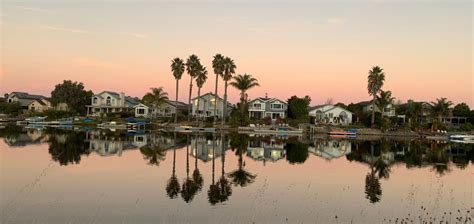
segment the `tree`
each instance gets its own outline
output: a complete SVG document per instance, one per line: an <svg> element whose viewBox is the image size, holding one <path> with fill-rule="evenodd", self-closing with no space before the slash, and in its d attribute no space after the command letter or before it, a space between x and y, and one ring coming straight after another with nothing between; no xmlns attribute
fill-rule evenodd
<svg viewBox="0 0 474 224"><path fill-rule="evenodd" d="M243 74L245 75L239 75L233 78L233 81L229 84L232 86L237 89L241 92L240 96L240 100L241 104L240 106L241 112L243 115L245 108L246 103L247 105L247 100L246 91L254 87L260 86L257 79L248 74Z"/></svg>
<svg viewBox="0 0 474 224"><path fill-rule="evenodd" d="M190 77L190 85L189 94L188 105L191 105L191 102L192 92L193 83L194 77L195 79L198 74L201 63L200 65L200 59L195 55L193 54L187 59L186 64L186 70ZM188 122L190 121L191 117L191 113L192 107L190 106L188 110Z"/></svg>
<svg viewBox="0 0 474 224"><path fill-rule="evenodd" d="M372 104L372 116L371 121L372 127L375 123L375 104L377 95L380 91L384 83L385 79L385 75L383 71L383 69L378 66L374 66L369 72L368 79L368 91L369 95L373 97Z"/></svg>
<svg viewBox="0 0 474 224"><path fill-rule="evenodd" d="M9 115L17 116L18 115L22 112L22 107L20 103L18 102L14 102L10 103L6 102L0 102L0 113L6 114Z"/></svg>
<svg viewBox="0 0 474 224"><path fill-rule="evenodd" d="M60 103L66 103L70 111L75 113L84 114L86 113L86 105L90 104L91 98L93 95L92 91L88 91L84 90L84 86L83 83L74 82L70 80L64 80L62 84L57 84L54 89L51 93L51 102L54 106Z"/></svg>
<svg viewBox="0 0 474 224"><path fill-rule="evenodd" d="M218 88L218 84L219 76L223 76L225 68L225 58L220 54L216 54L213 59L212 64L213 69L216 76L215 85L215 90L214 94L215 94L214 98L215 102L214 111L214 122L216 122L217 116Z"/></svg>
<svg viewBox="0 0 474 224"><path fill-rule="evenodd" d="M171 69L174 77L176 81L176 97L175 104L176 108L175 117L175 121L174 119L175 124L177 124L178 112L179 111L177 108L178 103L179 85L179 81L182 77L183 74L185 70L185 65L182 59L181 59L177 57L171 61Z"/></svg>
<svg viewBox="0 0 474 224"><path fill-rule="evenodd" d="M447 98L437 98L437 101L435 102L431 102L431 114L433 118L437 118L439 123L443 122L442 121L442 117L444 116L448 116L450 108L453 104L451 101L447 100Z"/></svg>
<svg viewBox="0 0 474 224"><path fill-rule="evenodd" d="M385 127L384 112L385 108L393 103L395 99L392 95L391 91L385 91L381 90L380 92L380 96L377 96L376 102L376 106L381 110L381 118L382 130L386 130L383 128Z"/></svg>
<svg viewBox="0 0 474 224"><path fill-rule="evenodd" d="M249 140L247 135L244 135L234 134L232 135L231 136L231 140L230 144L233 150L236 150L236 155L237 153L239 157L238 162L238 169L235 170L228 174L228 175L232 182L235 186L245 187L254 182L256 175L253 174L245 170L244 168L243 153L248 145Z"/></svg>
<svg viewBox="0 0 474 224"><path fill-rule="evenodd" d="M226 125L225 124L225 121L227 117L227 95L228 83L232 78L233 74L235 74L236 65L232 59L228 57L225 57L224 60L223 65L224 63L224 70L222 76L222 77L225 82L224 102L223 109L222 126Z"/></svg>
<svg viewBox="0 0 474 224"><path fill-rule="evenodd" d="M197 109L195 110L196 115L199 109L200 105L201 87L202 88L207 79L207 72L206 68L201 65L199 65L198 74L197 72L196 80L198 88ZM198 121L199 120L199 116L196 116L196 120ZM203 112L204 114L204 111Z"/></svg>
<svg viewBox="0 0 474 224"><path fill-rule="evenodd" d="M164 160L167 152L157 145L153 144L149 144L140 148L140 152L141 152L144 158L144 159L149 161L149 165L159 166L160 162Z"/></svg>
<svg viewBox="0 0 474 224"><path fill-rule="evenodd" d="M453 110L453 116L465 117L469 117L470 115L470 111L471 111L469 107L466 103L460 103L455 106Z"/></svg>
<svg viewBox="0 0 474 224"><path fill-rule="evenodd" d="M168 93L165 92L162 86L157 88L150 88L151 92L146 93L143 97L142 100L142 101L145 105L152 106L150 105L158 106L168 101Z"/></svg>
<svg viewBox="0 0 474 224"><path fill-rule="evenodd" d="M79 132L65 131L61 131L55 130L55 133L50 133L48 138L49 146L48 151L51 156L53 161L57 161L61 166L65 166L73 164L79 164L81 160L81 155L89 155L90 151L88 149L89 146L85 139L84 133Z"/></svg>
<svg viewBox="0 0 474 224"><path fill-rule="evenodd" d="M301 120L308 119L309 115L308 114L308 110L311 100L312 99L308 96L303 97L305 98L300 98L296 96L292 96L292 97L288 99L288 117L294 119Z"/></svg>
<svg viewBox="0 0 474 224"><path fill-rule="evenodd" d="M308 150L309 146L308 144L305 144L301 142L294 138L290 138L286 144L287 151L286 156L287 162L288 160L290 164L300 164L304 163L309 156Z"/></svg>
<svg viewBox="0 0 474 224"><path fill-rule="evenodd" d="M183 183L181 192L181 196L186 203L188 203L192 201L197 193L199 189L197 184L195 183L193 179L189 177L189 134L187 137L186 156L186 170L187 176L184 182Z"/></svg>

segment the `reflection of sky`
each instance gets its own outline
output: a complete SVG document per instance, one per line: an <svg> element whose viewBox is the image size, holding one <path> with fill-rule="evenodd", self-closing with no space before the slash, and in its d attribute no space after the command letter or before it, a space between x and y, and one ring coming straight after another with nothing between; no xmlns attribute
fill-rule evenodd
<svg viewBox="0 0 474 224"><path fill-rule="evenodd" d="M29 145L20 149L13 150L0 140L1 166L1 210L6 212L5 218L11 221L28 222L35 220L46 223L85 222L108 223L195 222L202 223L208 221L211 216L218 223L237 222L286 222L297 222L301 221L327 223L332 222L337 214L339 222L370 223L377 223L384 218L406 216L409 212L416 217L422 205L438 216L445 211L469 208L471 202L472 182L471 174L472 164L462 170L453 166L448 174L439 177L429 168L418 168L408 169L402 164L397 164L391 168L390 178L381 180L383 192L381 203L369 205L364 193L365 176L370 170L366 164L351 162L343 158L329 161L316 156L310 156L304 164L292 165L282 160L275 163L269 163L264 167L258 162L244 156L246 170L258 176L255 182L245 188L233 187L233 193L229 201L212 209L206 199L212 173L212 163L198 162L199 168L204 177L204 188L190 204L185 204L182 199L171 200L167 198L165 190L166 183L171 175L174 154L168 151L166 158L158 167L148 165L138 150L131 151L121 157L101 157L95 153L82 157L80 164L65 166L60 166L51 160L47 144ZM179 148L177 152L176 170L180 184L186 175L186 148ZM225 162L225 171L230 172L238 167L236 153L226 153ZM220 177L221 159L216 159L215 163L216 177ZM194 161L190 159L190 173L194 171Z"/></svg>

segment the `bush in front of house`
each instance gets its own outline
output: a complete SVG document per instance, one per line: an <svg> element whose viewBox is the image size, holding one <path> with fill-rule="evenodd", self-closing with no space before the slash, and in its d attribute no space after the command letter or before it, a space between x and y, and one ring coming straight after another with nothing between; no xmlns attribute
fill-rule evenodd
<svg viewBox="0 0 474 224"><path fill-rule="evenodd" d="M468 132L474 130L474 125L473 125L470 123L465 123L461 125L459 130L463 131L467 131Z"/></svg>

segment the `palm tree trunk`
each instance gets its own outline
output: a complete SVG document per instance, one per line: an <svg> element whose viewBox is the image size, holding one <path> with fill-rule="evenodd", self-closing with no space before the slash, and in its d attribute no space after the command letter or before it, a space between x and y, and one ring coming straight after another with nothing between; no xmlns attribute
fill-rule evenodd
<svg viewBox="0 0 474 224"><path fill-rule="evenodd" d="M172 175L174 178L176 171L176 135L177 135L175 131L174 133L174 140L173 155L173 168Z"/></svg>
<svg viewBox="0 0 474 224"><path fill-rule="evenodd" d="M213 134L213 147L212 151L213 149L212 153L213 157L212 158L212 185L216 184L215 183L214 179L215 181L215 143L216 137L215 139L215 134Z"/></svg>
<svg viewBox="0 0 474 224"><path fill-rule="evenodd" d="M179 81L180 80L176 79L176 94L175 109L175 117L174 121L175 125L177 125L178 113L178 97Z"/></svg>
<svg viewBox="0 0 474 224"><path fill-rule="evenodd" d="M197 106L195 113L197 114L196 116L196 120L198 123L199 126L199 117L198 113L200 105L200 92L201 88L199 86L198 91Z"/></svg>
<svg viewBox="0 0 474 224"><path fill-rule="evenodd" d="M228 83L229 82L225 81L225 85L224 100L223 110L222 125L223 126L225 125L225 121L227 116L227 93Z"/></svg>
<svg viewBox="0 0 474 224"><path fill-rule="evenodd" d="M192 91L193 83L192 85L193 80L192 76L190 82L189 96L188 105L189 105L188 112L188 122L192 121L191 120L192 110L192 105L191 101Z"/></svg>
<svg viewBox="0 0 474 224"><path fill-rule="evenodd" d="M189 143L188 145L187 143L186 152L186 167L187 177L189 180ZM189 139L189 134L188 137ZM186 142L188 143L188 141Z"/></svg>
<svg viewBox="0 0 474 224"><path fill-rule="evenodd" d="M215 102L214 109L214 118L213 120L215 124L217 121L217 107L218 103L217 105L218 92L217 94L218 88L218 74L216 74L215 89L215 95L214 100L215 98L214 104Z"/></svg>
<svg viewBox="0 0 474 224"><path fill-rule="evenodd" d="M374 126L375 122L375 102L376 96L374 95L372 103L372 112L371 123L372 127Z"/></svg>
<svg viewBox="0 0 474 224"><path fill-rule="evenodd" d="M225 144L225 137L223 133L221 133L221 158L222 166L221 170L222 172L222 177L224 177L225 173L225 147L227 147L223 144Z"/></svg>
<svg viewBox="0 0 474 224"><path fill-rule="evenodd" d="M244 116L245 106L244 104L245 100L245 91L242 91L241 94L241 106L240 104L241 116L240 118L241 124L239 125L243 126L244 117L245 115Z"/></svg>

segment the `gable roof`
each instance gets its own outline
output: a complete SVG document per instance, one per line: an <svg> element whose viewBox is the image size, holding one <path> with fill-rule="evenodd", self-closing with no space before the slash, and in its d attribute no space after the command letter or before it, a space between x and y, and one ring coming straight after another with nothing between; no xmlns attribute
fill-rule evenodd
<svg viewBox="0 0 474 224"><path fill-rule="evenodd" d="M325 104L323 105L315 106L310 108L309 111L310 112L320 109L322 109L327 106L329 106L331 107L323 111L320 112L325 113L326 113L335 109L338 108L344 111L348 112L352 114L352 112L346 109L339 106L329 104Z"/></svg>
<svg viewBox="0 0 474 224"><path fill-rule="evenodd" d="M286 104L288 103L284 101L276 98L275 98L259 97L250 101L251 102L256 101L258 100L266 103L269 102L279 101L285 104Z"/></svg>
<svg viewBox="0 0 474 224"><path fill-rule="evenodd" d="M200 96L202 98L208 95L213 96L211 97L215 97L215 94L211 92L207 93L206 93ZM223 100L221 97L217 96L218 101L219 100L220 100L224 101ZM191 100L194 100L198 98L199 97L195 97Z"/></svg>
<svg viewBox="0 0 474 224"><path fill-rule="evenodd" d="M116 92L110 91L103 91L97 94L94 94L94 96L101 97L102 99L102 96L101 95L105 93L106 93L115 97L120 97L120 94Z"/></svg>
<svg viewBox="0 0 474 224"><path fill-rule="evenodd" d="M130 104L134 106L139 104L140 103L140 99L128 96L125 96L125 102Z"/></svg>
<svg viewBox="0 0 474 224"><path fill-rule="evenodd" d="M12 94L13 95L20 99L31 99L29 100L42 99L47 97L40 95L34 95L24 92L12 92L9 96L10 98Z"/></svg>

